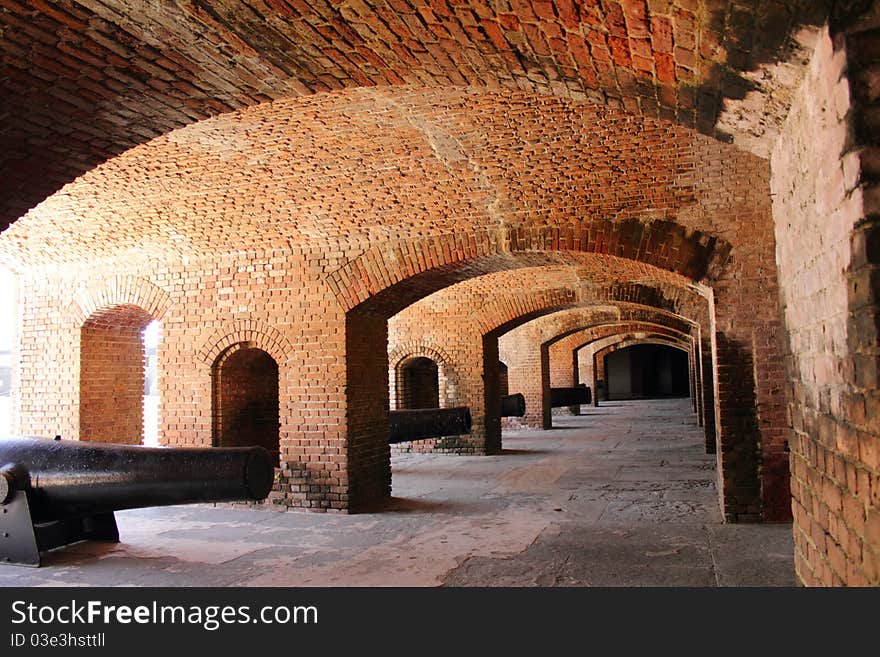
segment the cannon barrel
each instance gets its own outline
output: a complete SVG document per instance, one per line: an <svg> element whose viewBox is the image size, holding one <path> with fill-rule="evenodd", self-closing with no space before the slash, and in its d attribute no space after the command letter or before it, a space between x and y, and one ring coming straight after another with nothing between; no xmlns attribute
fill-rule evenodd
<svg viewBox="0 0 880 657"><path fill-rule="evenodd" d="M500 417L521 417L525 415L526 411L525 399L523 393L516 393L514 394L502 396L501 400L500 413Z"/></svg>
<svg viewBox="0 0 880 657"><path fill-rule="evenodd" d="M469 407L454 407L450 408L399 410L389 412L389 440L390 444L416 440L466 434L470 433L472 424Z"/></svg>
<svg viewBox="0 0 880 657"><path fill-rule="evenodd" d="M119 541L113 512L126 509L189 503L261 500L267 496L273 485L274 466L268 452L260 447L200 448L163 448L30 438L0 439L0 525L13 539L0 546L0 558L13 563L39 566L39 552L89 538Z"/></svg>
<svg viewBox="0 0 880 657"><path fill-rule="evenodd" d="M591 403L591 389L584 384L573 387L558 387L550 389L550 404L552 408L571 406L575 406Z"/></svg>
<svg viewBox="0 0 880 657"><path fill-rule="evenodd" d="M163 448L30 438L0 439L0 468L8 465L17 466L26 472L33 502L32 514L39 520L72 515L176 504L264 499L271 489L274 471L268 452L260 447L198 448Z"/></svg>

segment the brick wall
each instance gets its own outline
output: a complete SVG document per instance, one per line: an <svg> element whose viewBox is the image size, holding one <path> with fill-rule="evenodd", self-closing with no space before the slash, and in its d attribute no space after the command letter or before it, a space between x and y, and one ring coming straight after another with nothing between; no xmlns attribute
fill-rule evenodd
<svg viewBox="0 0 880 657"><path fill-rule="evenodd" d="M773 202L782 302L788 338L787 369L791 387L789 411L795 434L791 442L791 460L796 572L804 585L880 585L880 395L878 391L878 257L880 246L877 218L876 115L877 107L878 23L840 27L833 34L825 29L817 43L806 78L773 153Z"/></svg>

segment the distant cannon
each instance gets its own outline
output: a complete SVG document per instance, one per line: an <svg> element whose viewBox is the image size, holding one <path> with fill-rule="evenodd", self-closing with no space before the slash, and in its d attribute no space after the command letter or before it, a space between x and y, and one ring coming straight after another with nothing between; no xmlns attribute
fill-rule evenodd
<svg viewBox="0 0 880 657"><path fill-rule="evenodd" d="M525 396L521 393L502 396L501 400L500 413L500 417L523 417L526 413Z"/></svg>
<svg viewBox="0 0 880 657"><path fill-rule="evenodd" d="M583 384L573 387L559 387L550 389L550 404L552 408L571 406L578 406L582 404L588 404L592 401L590 388Z"/></svg>
<svg viewBox="0 0 880 657"><path fill-rule="evenodd" d="M260 447L198 448L147 447L37 438L0 439L0 562L39 567L41 552L88 539L118 542L119 538L114 512L125 509L204 502L218 502L265 499L273 485L274 465L268 452Z"/></svg>
<svg viewBox="0 0 880 657"><path fill-rule="evenodd" d="M389 443L393 444L415 440L467 434L471 432L472 422L469 407L464 407L399 410L389 411Z"/></svg>

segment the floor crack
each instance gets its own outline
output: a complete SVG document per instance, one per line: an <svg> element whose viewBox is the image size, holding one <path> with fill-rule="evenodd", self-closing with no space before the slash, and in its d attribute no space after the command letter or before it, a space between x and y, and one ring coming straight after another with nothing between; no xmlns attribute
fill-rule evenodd
<svg viewBox="0 0 880 657"><path fill-rule="evenodd" d="M713 578L714 578L716 587L721 587L717 564L714 549L712 543L711 533L706 525L704 525L703 529L706 534L707 546L711 562L711 570Z"/></svg>

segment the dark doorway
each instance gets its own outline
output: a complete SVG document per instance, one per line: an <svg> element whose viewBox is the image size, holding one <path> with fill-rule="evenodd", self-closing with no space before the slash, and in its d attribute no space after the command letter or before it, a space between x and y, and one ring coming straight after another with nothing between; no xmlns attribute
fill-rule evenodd
<svg viewBox="0 0 880 657"><path fill-rule="evenodd" d="M689 397L689 378L687 354L682 350L665 345L647 344L628 347L619 350L605 356L605 379L608 399L638 399L664 397Z"/></svg>
<svg viewBox="0 0 880 657"><path fill-rule="evenodd" d="M279 419L278 366L274 359L266 352L258 348L242 347L235 345L220 356L214 366L214 445L219 446L260 446L266 448L276 460L279 455Z"/></svg>
<svg viewBox="0 0 880 657"><path fill-rule="evenodd" d="M397 379L398 385L398 409L416 409L439 408L439 376L437 364L431 359L424 357L414 357L404 360L399 366Z"/></svg>

